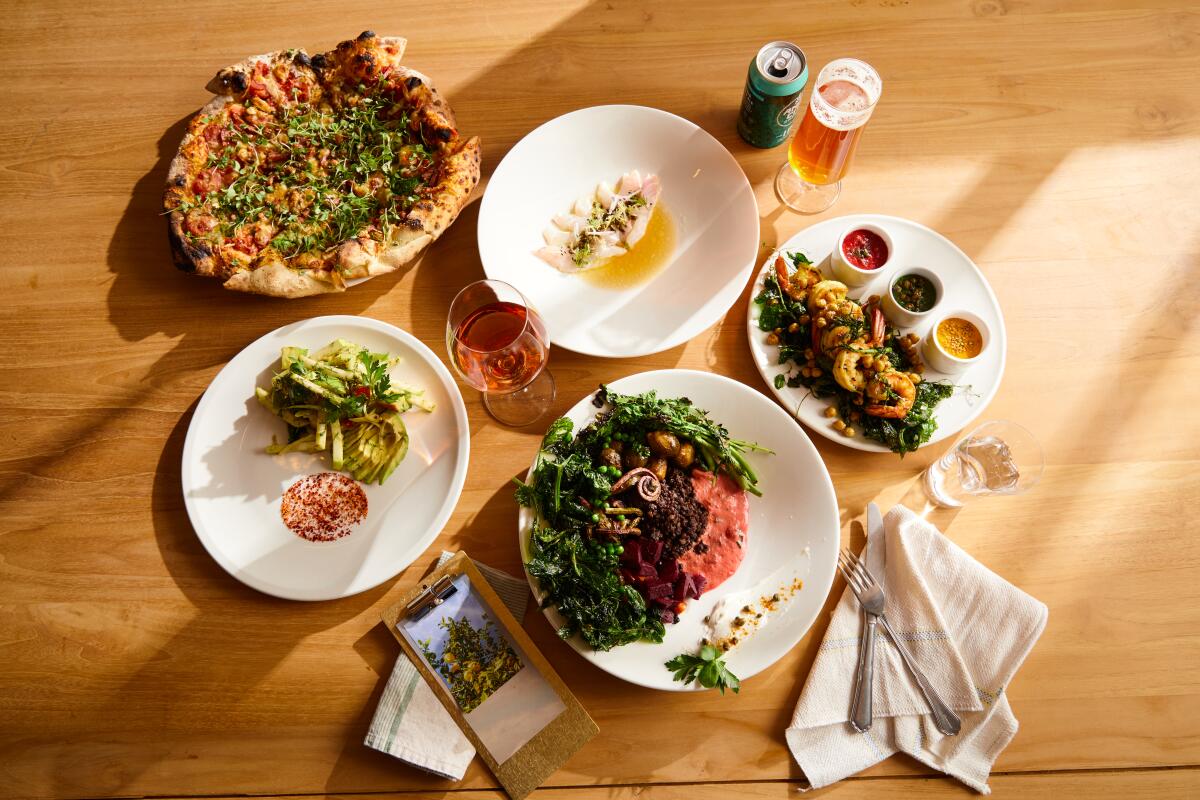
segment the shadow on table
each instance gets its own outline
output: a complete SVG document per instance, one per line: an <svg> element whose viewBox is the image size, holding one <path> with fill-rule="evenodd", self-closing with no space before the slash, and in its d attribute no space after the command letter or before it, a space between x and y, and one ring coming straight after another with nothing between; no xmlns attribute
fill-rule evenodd
<svg viewBox="0 0 1200 800"><path fill-rule="evenodd" d="M80 730L119 731L125 710L134 706L144 709L152 702L160 703L154 733L169 742L174 735L193 731L197 720L174 712L169 698L176 695L187 698L182 704L192 708L197 696L212 695L215 706L228 707L253 691L305 638L345 622L376 602L389 588L387 584L346 599L319 603L304 603L273 598L246 587L225 572L205 551L185 515L180 473L183 441L195 407L194 402L172 430L157 464L152 495L154 534L165 568L194 609L193 616L120 686L111 692L105 705L74 720ZM118 794L161 760L170 757L167 747L144 742L139 748L123 748L121 770L111 772L111 784L98 777L88 788L98 794ZM79 786L61 786L60 796L77 793ZM60 770L63 775L78 774L78 765Z"/></svg>
<svg viewBox="0 0 1200 800"><path fill-rule="evenodd" d="M455 789L462 788L459 784L432 776L391 756L366 747L363 741L401 648L386 626L380 621L352 645L366 665L378 676L377 684L356 718L349 726L350 735L343 747L324 787L327 792L344 792L365 785L411 789L415 785L433 788ZM514 576L523 577L523 569L517 548L512 547L516 534L516 510L512 485L506 482L494 492L477 512L448 540L440 540L413 567L432 567L441 549L466 552L474 559ZM464 786L497 785L481 761L476 759L468 770ZM517 477L524 477L524 469Z"/></svg>

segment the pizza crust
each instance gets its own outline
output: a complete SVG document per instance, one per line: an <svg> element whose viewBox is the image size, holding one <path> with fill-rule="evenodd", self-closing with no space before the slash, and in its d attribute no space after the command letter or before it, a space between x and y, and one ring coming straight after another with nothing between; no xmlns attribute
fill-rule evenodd
<svg viewBox="0 0 1200 800"><path fill-rule="evenodd" d="M307 272L291 269L281 262L276 261L261 265L257 268L236 273L222 285L227 289L284 298L295 298L340 291L332 282L320 280Z"/></svg>
<svg viewBox="0 0 1200 800"><path fill-rule="evenodd" d="M320 57L355 52L360 43L375 38L381 46L393 45L397 52L388 56L392 70L411 82L409 94L426 136L442 142L440 178L410 210L403 224L391 230L389 241L382 242L363 236L343 242L337 249L335 275L326 269L310 270L291 268L283 260L275 260L233 273L223 284L228 289L289 298L343 291L347 280L363 280L397 270L412 261L446 230L465 206L480 176L480 142L477 136L463 142L457 140L456 120L451 108L426 75L398 64L408 42L402 37L378 37L366 31L356 39L340 43L337 50ZM215 115L244 92L257 65L287 59L316 74L319 66L302 50L281 50L245 58L218 71L205 88L217 95L192 118ZM196 243L184 232L184 213L174 209L168 216L168 233L175 265L181 270L202 276L221 277L218 263L207 243ZM169 209L177 206L189 176L198 168L188 155L199 128L190 126L169 168L164 203Z"/></svg>

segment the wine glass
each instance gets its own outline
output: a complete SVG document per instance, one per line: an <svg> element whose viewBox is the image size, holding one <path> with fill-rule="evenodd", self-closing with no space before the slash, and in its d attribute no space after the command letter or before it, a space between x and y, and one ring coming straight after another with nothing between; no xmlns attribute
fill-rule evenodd
<svg viewBox="0 0 1200 800"><path fill-rule="evenodd" d="M1028 490L1038 482L1044 469L1044 454L1036 438L1026 428L1007 420L993 420L979 426L928 467L923 476L924 493L937 505L945 507L960 507L972 496L1015 494Z"/></svg>
<svg viewBox="0 0 1200 800"><path fill-rule="evenodd" d="M447 348L451 362L464 381L483 393L483 404L495 419L503 424L516 427L532 424L544 415L555 399L556 391L553 376L545 369L549 354L549 341L543 320L518 290L503 281L483 280L470 284L461 290L451 304L447 321Z"/></svg>
<svg viewBox="0 0 1200 800"><path fill-rule="evenodd" d="M775 185L778 196L792 210L806 214L817 214L831 207L840 195L841 181L848 169L863 131L881 94L882 80L874 68L858 59L842 58L831 62L822 69L810 94L810 102L789 146L788 160L778 172Z"/></svg>

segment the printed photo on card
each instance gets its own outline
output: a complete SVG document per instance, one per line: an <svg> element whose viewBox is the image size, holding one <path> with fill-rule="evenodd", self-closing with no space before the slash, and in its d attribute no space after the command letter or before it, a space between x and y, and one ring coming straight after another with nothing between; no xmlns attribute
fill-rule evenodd
<svg viewBox="0 0 1200 800"><path fill-rule="evenodd" d="M398 627L403 635L440 679L439 687L449 695L462 711L466 720L498 763L503 763L564 710L566 706L535 666L530 665L520 647L495 620L495 616L472 589L469 576L463 573L455 578L450 589L442 594L442 602L420 616L400 620Z"/></svg>

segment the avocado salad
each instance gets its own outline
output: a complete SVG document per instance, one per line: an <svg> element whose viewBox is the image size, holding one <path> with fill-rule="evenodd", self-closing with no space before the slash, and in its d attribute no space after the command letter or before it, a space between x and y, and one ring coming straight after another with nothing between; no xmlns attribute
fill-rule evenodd
<svg viewBox="0 0 1200 800"><path fill-rule="evenodd" d="M393 385L388 371L400 360L385 353L374 353L361 346L339 338L311 354L306 348L286 347L281 349L280 370L273 375L269 389L256 386L257 401L287 424L287 442L282 444L275 440L265 449L268 454L295 452L319 453L328 451L334 470L345 471L364 483L383 483L406 456L410 437L400 416L415 407L431 413L435 406L424 398L423 391Z"/></svg>

